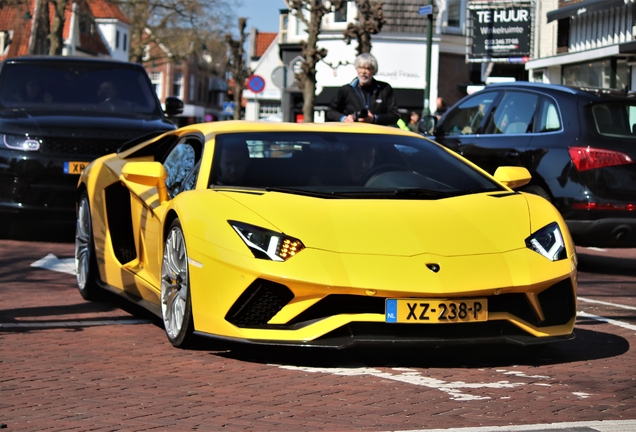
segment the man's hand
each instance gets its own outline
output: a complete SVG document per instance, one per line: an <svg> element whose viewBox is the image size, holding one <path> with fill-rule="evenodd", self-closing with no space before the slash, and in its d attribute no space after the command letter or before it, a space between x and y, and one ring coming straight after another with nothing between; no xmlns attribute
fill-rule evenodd
<svg viewBox="0 0 636 432"><path fill-rule="evenodd" d="M372 112L367 110L367 117L358 118L358 122L371 123L373 123L375 118L373 114L371 113Z"/></svg>

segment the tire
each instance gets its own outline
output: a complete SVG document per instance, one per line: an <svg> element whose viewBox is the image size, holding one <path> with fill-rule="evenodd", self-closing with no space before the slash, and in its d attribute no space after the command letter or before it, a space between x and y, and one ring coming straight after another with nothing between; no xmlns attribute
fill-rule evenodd
<svg viewBox="0 0 636 432"><path fill-rule="evenodd" d="M102 289L98 286L99 276L99 272L95 255L94 242L92 227L92 220L90 210L90 205L87 192L83 191L78 204L78 211L76 224L75 243L75 257L76 277L79 291L82 297L87 300L100 300L103 293Z"/></svg>
<svg viewBox="0 0 636 432"><path fill-rule="evenodd" d="M529 185L527 186L526 186L521 189L522 191L540 196L548 201L551 201L551 198L547 191L541 187L536 185Z"/></svg>
<svg viewBox="0 0 636 432"><path fill-rule="evenodd" d="M173 346L183 348L189 346L193 341L193 333L194 329L193 322L189 278L188 259L185 241L180 221L176 218L172 223L165 241L161 275L161 304L162 318L167 337Z"/></svg>

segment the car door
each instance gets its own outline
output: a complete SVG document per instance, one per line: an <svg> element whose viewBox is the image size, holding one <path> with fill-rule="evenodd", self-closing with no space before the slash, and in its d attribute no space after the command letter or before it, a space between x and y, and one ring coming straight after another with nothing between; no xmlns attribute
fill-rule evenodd
<svg viewBox="0 0 636 432"><path fill-rule="evenodd" d="M155 186L146 186L131 182L125 182L133 197L131 208L134 221L138 221L137 252L140 259L134 268L128 269L158 290L160 286L160 281L163 245L163 228L167 207L167 202L159 202L157 191ZM172 200L179 194L194 187L203 147L201 138L197 136L186 136L179 139L174 146L166 150L163 155L156 158L162 163L167 173L166 186L168 194L168 201Z"/></svg>
<svg viewBox="0 0 636 432"><path fill-rule="evenodd" d="M498 166L523 166L523 155L530 141L533 128L534 117L538 104L539 96L533 92L514 90L504 90L506 91L478 93L466 102L470 102L469 106L479 105L484 107L485 112L480 125L477 129L471 129L453 124L453 116L449 115L441 126L443 136L442 143L456 151L493 175ZM456 108L462 109L462 104Z"/></svg>

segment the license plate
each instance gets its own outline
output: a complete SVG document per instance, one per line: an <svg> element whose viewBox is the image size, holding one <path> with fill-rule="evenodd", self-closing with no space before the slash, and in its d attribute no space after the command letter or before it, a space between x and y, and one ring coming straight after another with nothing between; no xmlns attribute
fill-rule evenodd
<svg viewBox="0 0 636 432"><path fill-rule="evenodd" d="M449 323L472 322L487 321L488 317L488 304L486 298L477 298L475 299L460 299L456 300L436 299L386 299L386 306L385 317L387 323L418 323L422 324L437 323Z"/></svg>
<svg viewBox="0 0 636 432"><path fill-rule="evenodd" d="M81 174L86 167L88 166L89 162L79 162L72 161L68 162L64 162L64 173L67 174Z"/></svg>

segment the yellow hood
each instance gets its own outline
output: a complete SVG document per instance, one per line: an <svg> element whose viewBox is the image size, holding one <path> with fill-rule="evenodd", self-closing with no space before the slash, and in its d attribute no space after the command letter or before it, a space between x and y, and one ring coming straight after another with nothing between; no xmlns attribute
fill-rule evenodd
<svg viewBox="0 0 636 432"><path fill-rule="evenodd" d="M496 196L496 194L478 194L435 200L325 199L273 192L267 192L261 195L225 191L228 197L244 205L287 235L301 239L306 247L342 253L403 256L411 256L428 253L446 256L452 256L499 253L525 247L524 239L530 235L530 221L527 200L522 194Z"/></svg>

